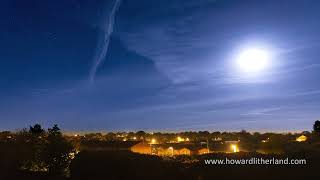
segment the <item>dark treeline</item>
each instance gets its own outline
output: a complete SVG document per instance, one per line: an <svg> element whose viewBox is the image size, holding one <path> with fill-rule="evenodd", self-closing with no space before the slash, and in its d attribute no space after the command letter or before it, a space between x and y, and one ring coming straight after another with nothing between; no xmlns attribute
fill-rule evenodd
<svg viewBox="0 0 320 180"><path fill-rule="evenodd" d="M37 175L46 174L51 177L60 176L69 176L69 168L71 161L75 155L76 151L74 145L65 138L60 131L57 125L55 125L47 130L42 129L41 125L37 124L28 129L30 130L24 129L14 134L7 132L1 132L0 151L1 160L0 167L2 172L0 176L17 176L22 173L37 174Z"/></svg>

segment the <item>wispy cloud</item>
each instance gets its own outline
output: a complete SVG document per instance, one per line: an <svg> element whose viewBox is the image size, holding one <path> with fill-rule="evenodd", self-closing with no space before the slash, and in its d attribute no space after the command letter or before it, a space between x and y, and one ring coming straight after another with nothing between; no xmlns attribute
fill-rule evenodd
<svg viewBox="0 0 320 180"><path fill-rule="evenodd" d="M307 91L302 91L290 94L288 96L292 97L301 96L317 95L319 95L320 94L320 90L309 90Z"/></svg>
<svg viewBox="0 0 320 180"><path fill-rule="evenodd" d="M97 54L94 60L94 63L90 71L89 78L92 83L94 81L97 70L105 58L109 48L110 36L112 35L114 27L115 16L120 6L121 2L121 0L115 0L115 3L113 7L109 16L109 18L105 26L104 32L104 36L102 38L102 42L99 48L98 49Z"/></svg>
<svg viewBox="0 0 320 180"><path fill-rule="evenodd" d="M272 112L277 111L283 109L280 107L271 107L273 108L268 108L256 109L243 114L239 114L242 116L261 116L272 115Z"/></svg>

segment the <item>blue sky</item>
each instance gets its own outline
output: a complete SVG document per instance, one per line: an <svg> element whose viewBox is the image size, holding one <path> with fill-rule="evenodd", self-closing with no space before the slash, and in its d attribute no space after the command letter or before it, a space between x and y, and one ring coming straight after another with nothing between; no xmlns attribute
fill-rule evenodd
<svg viewBox="0 0 320 180"><path fill-rule="evenodd" d="M319 118L320 92L319 76L320 22L320 2L313 0L300 1L296 0L267 1L247 0L240 1L234 0L163 0L159 1L141 0L126 0L118 1L118 8L115 0L100 1L78 0L62 1L32 0L28 1L14 0L0 1L0 129L19 129L35 123L40 123L47 127L57 122L64 130L76 131L121 130L177 131L188 130L208 130L237 131L243 129L251 131L290 131L311 130L313 122ZM269 67L253 76L240 71L235 65L235 59L244 48L265 48L271 56Z"/></svg>

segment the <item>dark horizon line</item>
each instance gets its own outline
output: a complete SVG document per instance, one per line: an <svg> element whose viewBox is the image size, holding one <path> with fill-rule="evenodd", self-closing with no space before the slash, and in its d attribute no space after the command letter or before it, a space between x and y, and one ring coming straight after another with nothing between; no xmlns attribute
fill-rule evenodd
<svg viewBox="0 0 320 180"><path fill-rule="evenodd" d="M74 134L82 135L92 133L99 133L103 134L112 133L127 133L131 132L135 133L139 131L143 131L149 134L158 133L170 133L175 134L189 132L202 132L207 131L210 133L217 132L224 133L222 132L231 133L238 133L244 130L245 131L251 134L256 133L266 133L285 134L294 133L312 132L312 129L308 130L248 130L244 129L236 130L221 130L203 129L199 129L171 130L150 130L138 129L134 130L134 129L130 130L126 129L120 130L121 129L113 130L101 130L103 129L97 130L66 130L62 128L59 125L59 129L60 127L62 133L66 135L76 135ZM8 131L13 133L21 131L29 128L29 126L24 128L8 129L0 129L0 132ZM48 129L42 126L43 129L47 130Z"/></svg>

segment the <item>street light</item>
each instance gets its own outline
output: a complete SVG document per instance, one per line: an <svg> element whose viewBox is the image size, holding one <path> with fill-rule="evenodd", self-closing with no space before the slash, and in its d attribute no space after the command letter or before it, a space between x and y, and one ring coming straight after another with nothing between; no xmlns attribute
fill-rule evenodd
<svg viewBox="0 0 320 180"><path fill-rule="evenodd" d="M234 153L239 152L239 148L236 146L238 145L232 144L230 147Z"/></svg>
<svg viewBox="0 0 320 180"><path fill-rule="evenodd" d="M153 138L151 141L151 144L156 144L156 139Z"/></svg>
<svg viewBox="0 0 320 180"><path fill-rule="evenodd" d="M173 156L174 155L174 151L173 147L172 147L167 148L171 151L171 155Z"/></svg>

